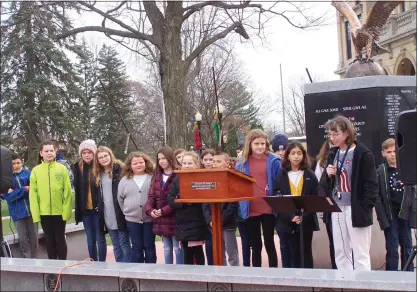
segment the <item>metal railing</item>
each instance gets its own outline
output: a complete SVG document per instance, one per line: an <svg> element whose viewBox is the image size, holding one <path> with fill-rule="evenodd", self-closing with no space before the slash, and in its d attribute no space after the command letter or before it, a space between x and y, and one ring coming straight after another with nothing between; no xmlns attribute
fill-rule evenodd
<svg viewBox="0 0 418 292"><path fill-rule="evenodd" d="M417 24L416 20L417 16L417 6L415 5L406 11L401 13L395 14L389 18L385 25L382 28L379 40L379 44L384 46L390 43L395 40L399 37L403 35L408 35L408 33L414 33L417 28ZM340 73L344 72L348 65L348 64L352 62L353 58L349 59L345 59L338 65L338 69L334 73Z"/></svg>
<svg viewBox="0 0 418 292"><path fill-rule="evenodd" d="M400 35L405 33L412 32L417 26L416 21L417 7L413 6L408 10L400 14L396 14L389 19L384 26L381 31L379 43L383 45L388 43L394 38Z"/></svg>

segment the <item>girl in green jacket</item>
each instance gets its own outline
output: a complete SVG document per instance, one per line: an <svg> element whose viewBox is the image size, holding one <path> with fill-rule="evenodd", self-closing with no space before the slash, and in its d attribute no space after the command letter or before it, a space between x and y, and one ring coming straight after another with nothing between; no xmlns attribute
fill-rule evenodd
<svg viewBox="0 0 418 292"><path fill-rule="evenodd" d="M42 227L46 241L48 258L55 259L66 260L67 256L67 246L65 236L65 231L66 221L71 218L72 208L72 194L71 185L67 168L63 165L55 161L56 153L53 142L48 140L40 143L40 153L41 163L32 169L30 180L30 189L29 193L30 207L34 223L41 222Z"/></svg>

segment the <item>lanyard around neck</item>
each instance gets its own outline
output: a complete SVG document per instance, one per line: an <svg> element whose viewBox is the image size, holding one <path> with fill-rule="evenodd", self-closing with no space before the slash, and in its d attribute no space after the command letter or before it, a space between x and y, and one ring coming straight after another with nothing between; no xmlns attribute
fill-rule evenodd
<svg viewBox="0 0 418 292"><path fill-rule="evenodd" d="M344 162L351 147L351 143L350 145L348 145L347 149L343 156L342 160L340 162L340 149L338 150L337 155L337 175L340 176L341 174L342 169L344 165Z"/></svg>

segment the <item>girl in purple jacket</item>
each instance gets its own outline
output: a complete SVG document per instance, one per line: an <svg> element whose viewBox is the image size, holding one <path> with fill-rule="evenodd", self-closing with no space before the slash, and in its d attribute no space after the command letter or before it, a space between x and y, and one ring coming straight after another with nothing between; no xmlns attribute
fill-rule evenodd
<svg viewBox="0 0 418 292"><path fill-rule="evenodd" d="M173 150L168 147L162 147L157 153L157 166L152 181L152 185L149 192L148 199L145 208L146 215L153 217L153 233L162 237L164 246L165 264L173 264L173 248L174 248L176 260L176 264L183 264L183 251L180 247L179 243L175 238L175 229L176 223L174 210L168 205L167 199L171 184L175 178L174 169L175 171L176 159Z"/></svg>

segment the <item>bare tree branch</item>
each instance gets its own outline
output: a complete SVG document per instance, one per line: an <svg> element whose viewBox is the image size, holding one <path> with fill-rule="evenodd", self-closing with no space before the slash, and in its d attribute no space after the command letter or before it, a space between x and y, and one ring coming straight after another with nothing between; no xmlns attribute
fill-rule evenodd
<svg viewBox="0 0 418 292"><path fill-rule="evenodd" d="M142 1L143 5L150 22L153 28L154 34L158 34L161 37L163 33L163 25L165 21L164 16L161 12L157 6L155 1Z"/></svg>
<svg viewBox="0 0 418 292"><path fill-rule="evenodd" d="M122 1L119 5L114 8L107 11L106 14L108 15L113 12L116 11L124 5L127 1ZM106 19L108 18L106 15L103 19L102 23L102 27L105 27Z"/></svg>
<svg viewBox="0 0 418 292"><path fill-rule="evenodd" d="M73 29L61 34L56 36L56 39L61 39L65 38L69 36L75 35L79 33L90 31L102 32L106 34L112 35L116 35L122 37L126 37L138 39L139 38L138 33L135 34L131 32L123 31L104 27L100 26L84 26L86 27L81 27Z"/></svg>
<svg viewBox="0 0 418 292"><path fill-rule="evenodd" d="M188 68L194 59L200 54L209 46L215 42L221 39L226 37L229 33L240 26L241 26L241 23L237 22L236 22L221 32L217 34L206 40L202 41L198 47L188 56L186 60L186 64L187 68Z"/></svg>
<svg viewBox="0 0 418 292"><path fill-rule="evenodd" d="M152 43L157 46L160 44L157 37L148 34L142 33L135 29L127 25L126 24L105 12L83 1L79 1L80 4L86 7L100 15L101 15L106 19L108 19L114 22L129 31L125 31L96 26L89 26L77 28L73 29L61 34L56 36L56 39L60 39L83 32L90 31L102 32L108 35L116 35L121 37L125 37L148 41ZM122 6L118 4L119 8ZM108 10L113 11L114 9Z"/></svg>
<svg viewBox="0 0 418 292"><path fill-rule="evenodd" d="M226 9L242 9L248 7L251 1L246 1L240 4L228 4L224 2L220 1L207 1L205 2L191 5L184 8L184 10L186 13L183 17L183 21L184 21L188 18L194 13L201 10L203 8L207 6L211 6Z"/></svg>
<svg viewBox="0 0 418 292"><path fill-rule="evenodd" d="M101 11L103 10L98 9L92 5L91 5L84 1L78 1L78 3L88 8L92 11L93 11L102 16L106 19L107 18L117 24L121 27L133 33L137 33L137 30L127 25L122 21L108 14L114 10L112 9L107 12ZM120 5L119 9L121 7Z"/></svg>

